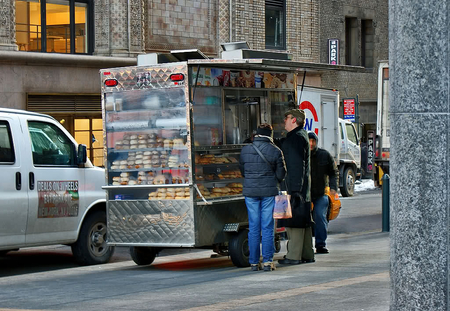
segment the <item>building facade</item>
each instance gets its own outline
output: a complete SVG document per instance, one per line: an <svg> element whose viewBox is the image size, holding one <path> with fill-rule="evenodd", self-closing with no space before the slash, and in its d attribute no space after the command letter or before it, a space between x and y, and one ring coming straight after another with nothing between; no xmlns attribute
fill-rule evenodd
<svg viewBox="0 0 450 311"><path fill-rule="evenodd" d="M378 59L387 59L387 0L365 1L261 0L62 0L57 2L48 0L0 0L0 79L1 107L19 108L51 114L63 123L79 142L87 144L91 151L91 159L95 158L102 142L97 138L99 122L101 118L99 68L136 65L136 56L144 53L197 48L210 57L220 57L221 43L247 41L252 49L288 51L295 61L328 63L328 38L340 39L339 63L366 67L366 71L362 73L338 72L308 75L304 84L339 89L342 97L359 97L361 118L360 123L375 123L376 117L373 113L373 107L376 102L376 68ZM96 142L91 141L92 134L96 137Z"/></svg>

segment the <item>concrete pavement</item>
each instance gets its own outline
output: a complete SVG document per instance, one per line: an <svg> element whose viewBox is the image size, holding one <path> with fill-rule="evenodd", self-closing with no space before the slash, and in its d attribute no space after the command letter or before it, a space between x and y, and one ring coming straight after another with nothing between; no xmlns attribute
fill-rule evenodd
<svg viewBox="0 0 450 311"><path fill-rule="evenodd" d="M81 267L0 278L0 310L7 310L144 310L264 310L341 311L360 310L383 311L389 309L389 233L371 232L330 235L328 241L329 254L317 254L315 263L292 266L277 265L277 270L270 272L259 271L254 272L247 268L235 268L227 257L210 258L212 251L200 251L168 256L158 257L151 266L141 267L137 266L131 261L118 262L99 266ZM283 248L276 258L280 260L285 253Z"/></svg>

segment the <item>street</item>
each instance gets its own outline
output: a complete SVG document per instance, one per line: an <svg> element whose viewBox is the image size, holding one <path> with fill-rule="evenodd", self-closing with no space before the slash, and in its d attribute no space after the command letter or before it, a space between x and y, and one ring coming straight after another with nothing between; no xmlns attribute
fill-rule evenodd
<svg viewBox="0 0 450 311"><path fill-rule="evenodd" d="M328 245L330 254L316 256L316 263L296 266L278 266L274 272L253 272L248 268L235 268L228 257L216 256L209 250L164 250L151 266L138 266L130 259L127 248L117 248L111 263L103 265L80 267L73 262L69 247L63 246L36 248L14 252L0 259L0 309L75 310L212 310L272 310L276 308L280 310L296 309L309 310L361 310L360 303L369 304L364 310L386 310L389 303L389 284L388 280L389 258L388 233L381 233L381 190L361 192L350 198L341 198L342 206L340 216L330 223ZM274 259L281 259L285 252L285 242L281 251ZM341 297L344 289L348 296Z"/></svg>

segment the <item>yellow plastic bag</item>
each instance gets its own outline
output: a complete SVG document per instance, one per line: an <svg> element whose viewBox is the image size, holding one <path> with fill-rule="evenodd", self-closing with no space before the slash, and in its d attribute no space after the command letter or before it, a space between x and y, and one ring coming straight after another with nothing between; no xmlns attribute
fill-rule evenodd
<svg viewBox="0 0 450 311"><path fill-rule="evenodd" d="M330 187L326 187L325 190L325 194L328 196L329 200L329 204L327 213L327 217L328 221L336 219L338 217L341 207L341 203L337 191L333 197L330 192Z"/></svg>

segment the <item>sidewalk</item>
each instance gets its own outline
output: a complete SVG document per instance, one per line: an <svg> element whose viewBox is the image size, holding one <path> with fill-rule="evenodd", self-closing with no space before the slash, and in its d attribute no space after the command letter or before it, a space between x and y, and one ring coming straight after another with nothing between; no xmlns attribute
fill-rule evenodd
<svg viewBox="0 0 450 311"><path fill-rule="evenodd" d="M259 281L260 285L253 288L254 294L241 299L233 299L197 307L182 309L192 311L221 310L281 310L324 311L328 310L339 311L363 310L368 311L384 311L389 309L390 290L389 285L389 233L375 232L368 232L364 233L331 235L327 241L330 254L316 254L316 263L291 266L277 264L277 270L270 272L249 272L251 279ZM208 252L199 252L158 258L154 263L156 267L167 262L190 260L204 258ZM265 286L268 277L274 289L269 293L262 293L261 286ZM276 255L275 260L281 259L285 252L285 242L280 253ZM236 268L236 273L243 273L250 268Z"/></svg>

